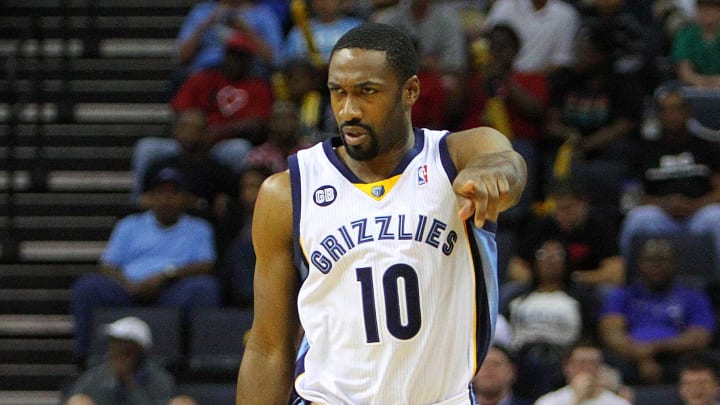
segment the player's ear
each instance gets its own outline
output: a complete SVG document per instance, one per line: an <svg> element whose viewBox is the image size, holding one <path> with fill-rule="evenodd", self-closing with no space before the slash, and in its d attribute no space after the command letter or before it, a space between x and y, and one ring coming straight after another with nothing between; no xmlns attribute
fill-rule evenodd
<svg viewBox="0 0 720 405"><path fill-rule="evenodd" d="M410 107L416 102L419 96L420 92L420 83L418 77L414 75L407 79L403 86L403 100L404 104Z"/></svg>

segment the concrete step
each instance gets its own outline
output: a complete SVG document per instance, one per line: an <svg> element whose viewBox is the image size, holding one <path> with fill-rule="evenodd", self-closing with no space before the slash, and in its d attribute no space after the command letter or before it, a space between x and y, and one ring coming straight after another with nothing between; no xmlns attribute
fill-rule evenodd
<svg viewBox="0 0 720 405"><path fill-rule="evenodd" d="M54 338L43 339L27 338L25 339L0 339L0 364L72 364L74 360L73 357L74 343L73 339L63 338Z"/></svg>
<svg viewBox="0 0 720 405"><path fill-rule="evenodd" d="M131 147L139 139L146 137L170 137L170 125L163 123L152 124L130 123L83 123L81 124L46 124L41 126L30 124L20 124L15 127L16 140L16 146L33 146L38 144L38 137L42 136L42 144L46 146L112 146ZM10 127L6 125L0 125L0 145L8 145L10 138Z"/></svg>
<svg viewBox="0 0 720 405"><path fill-rule="evenodd" d="M70 312L71 289L41 289L37 288L27 289L14 289L2 288L0 291L0 314L66 314Z"/></svg>
<svg viewBox="0 0 720 405"><path fill-rule="evenodd" d="M127 215L133 210L127 193L119 193L55 192L53 193L16 193L11 198L6 194L0 194L0 215L7 215L9 202L13 201L13 213L18 216L90 216L94 217L109 216L115 217Z"/></svg>
<svg viewBox="0 0 720 405"><path fill-rule="evenodd" d="M55 288L66 289L71 288L72 284L82 274L97 271L97 264L28 264L16 263L14 264L0 264L0 284L3 288L20 289L51 289Z"/></svg>
<svg viewBox="0 0 720 405"><path fill-rule="evenodd" d="M0 405L57 405L61 399L61 391L46 390L48 391L32 390L13 391L7 390L0 390Z"/></svg>
<svg viewBox="0 0 720 405"><path fill-rule="evenodd" d="M106 246L106 241L93 241L81 240L69 241L47 240L36 240L32 241L24 241L19 243L19 254L21 263L97 263Z"/></svg>
<svg viewBox="0 0 720 405"><path fill-rule="evenodd" d="M39 387L48 390L61 390L77 378L80 372L78 367L73 364L0 364L0 379L3 383L3 389L16 391L27 390L35 390Z"/></svg>
<svg viewBox="0 0 720 405"><path fill-rule="evenodd" d="M71 314L54 314L50 315L38 314L31 315L25 314L0 314L0 337L7 338L69 338L73 336L74 332L74 326Z"/></svg>
<svg viewBox="0 0 720 405"><path fill-rule="evenodd" d="M18 59L16 69L17 79L34 79L41 77L47 80L73 80L77 79L84 80L166 80L176 68L175 62L167 57L153 58L145 58L140 64L135 58L84 58L80 57L67 60L55 57L46 59L44 66L39 64L34 59Z"/></svg>

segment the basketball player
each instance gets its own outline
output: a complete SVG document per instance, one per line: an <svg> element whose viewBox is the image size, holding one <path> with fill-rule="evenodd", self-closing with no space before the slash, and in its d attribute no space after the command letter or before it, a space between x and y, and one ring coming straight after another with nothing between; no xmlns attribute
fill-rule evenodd
<svg viewBox="0 0 720 405"><path fill-rule="evenodd" d="M410 38L391 26L367 23L348 31L337 43L331 54L328 79L332 107L341 135L303 151L289 159L290 170L272 176L262 185L256 204L252 235L257 257L255 281L255 319L239 373L237 404L285 404L292 395L292 404L440 404L445 405L472 404L470 382L489 345L497 311L497 295L495 226L499 213L511 207L520 197L527 176L524 162L503 135L487 127L455 133L412 128L410 111L421 90L416 74L419 61ZM301 326L305 336L298 353L298 337Z"/></svg>

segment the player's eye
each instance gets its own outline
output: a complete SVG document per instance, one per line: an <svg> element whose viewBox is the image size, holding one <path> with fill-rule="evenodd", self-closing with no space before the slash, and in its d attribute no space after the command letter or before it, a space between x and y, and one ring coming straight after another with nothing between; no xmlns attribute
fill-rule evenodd
<svg viewBox="0 0 720 405"><path fill-rule="evenodd" d="M376 93L376 89L367 87L365 87L361 89L361 93L367 95Z"/></svg>

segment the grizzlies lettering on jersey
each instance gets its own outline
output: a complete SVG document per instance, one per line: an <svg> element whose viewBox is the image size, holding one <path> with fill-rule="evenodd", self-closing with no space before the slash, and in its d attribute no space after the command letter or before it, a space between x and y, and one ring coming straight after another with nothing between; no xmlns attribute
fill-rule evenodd
<svg viewBox="0 0 720 405"><path fill-rule="evenodd" d="M298 311L305 334L305 342L298 357L295 390L306 401L325 404L451 405L472 403L468 386L489 345L497 311L497 261L494 224L488 222L482 230L458 218L459 206L451 184L458 172L449 155L444 137L448 132L415 129L415 145L388 179L372 183L363 183L340 160L333 149L342 143L336 138L302 151L289 159L292 188L296 262L302 281L298 298Z"/></svg>

